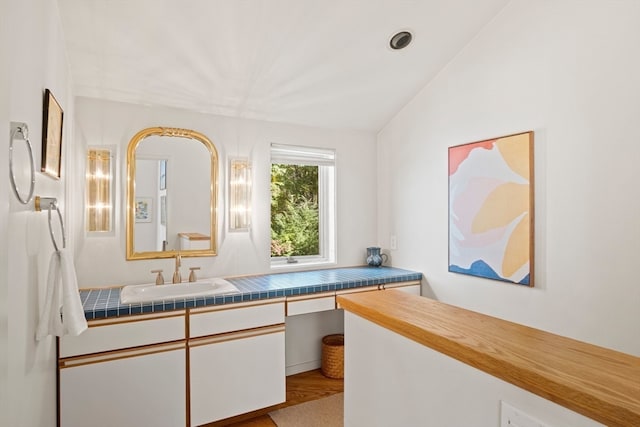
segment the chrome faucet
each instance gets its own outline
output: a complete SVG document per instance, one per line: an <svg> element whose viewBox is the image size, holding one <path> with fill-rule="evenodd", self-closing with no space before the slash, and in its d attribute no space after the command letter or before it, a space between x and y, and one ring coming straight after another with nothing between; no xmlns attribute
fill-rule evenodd
<svg viewBox="0 0 640 427"><path fill-rule="evenodd" d="M181 276L180 272L181 260L181 256L179 252L178 252L175 259L175 270L173 276L173 281L172 279L173 284L181 283Z"/></svg>

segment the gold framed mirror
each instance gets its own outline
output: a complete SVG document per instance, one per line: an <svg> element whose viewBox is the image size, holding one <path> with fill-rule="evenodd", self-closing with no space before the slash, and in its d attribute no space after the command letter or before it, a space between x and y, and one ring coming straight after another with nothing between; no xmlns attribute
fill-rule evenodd
<svg viewBox="0 0 640 427"><path fill-rule="evenodd" d="M216 238L217 221L216 208L218 185L218 153L214 145L205 135L193 130L163 127L153 127L140 130L129 142L127 156L126 260L169 258L178 255L189 257L217 255Z"/></svg>

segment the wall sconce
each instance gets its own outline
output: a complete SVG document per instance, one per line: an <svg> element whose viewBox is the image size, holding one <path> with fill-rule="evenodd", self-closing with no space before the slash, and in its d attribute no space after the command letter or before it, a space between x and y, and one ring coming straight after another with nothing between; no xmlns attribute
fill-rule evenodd
<svg viewBox="0 0 640 427"><path fill-rule="evenodd" d="M103 148L90 148L87 155L86 178L86 230L89 232L108 232L112 230L113 215L112 190L113 165L111 151Z"/></svg>
<svg viewBox="0 0 640 427"><path fill-rule="evenodd" d="M251 189L252 185L251 164L248 159L235 158L230 160L229 195L229 226L232 231L248 230L251 226Z"/></svg>

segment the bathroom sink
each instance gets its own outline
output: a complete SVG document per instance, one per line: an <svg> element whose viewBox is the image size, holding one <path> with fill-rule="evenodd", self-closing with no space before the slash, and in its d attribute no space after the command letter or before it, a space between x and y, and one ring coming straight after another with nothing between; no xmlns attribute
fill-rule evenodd
<svg viewBox="0 0 640 427"><path fill-rule="evenodd" d="M178 284L171 284L157 285L153 284L133 285L124 286L121 291L120 297L121 303L126 304L176 299L199 297L205 297L223 294L230 294L239 293L238 289L231 283L221 278L215 278L213 279L204 279L194 282L186 282Z"/></svg>

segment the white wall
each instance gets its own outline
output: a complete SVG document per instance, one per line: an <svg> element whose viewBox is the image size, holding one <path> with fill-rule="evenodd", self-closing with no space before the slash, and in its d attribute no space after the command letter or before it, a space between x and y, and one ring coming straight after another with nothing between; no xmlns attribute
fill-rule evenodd
<svg viewBox="0 0 640 427"><path fill-rule="evenodd" d="M186 278L188 267L201 266L198 277L207 277L270 273L270 143L275 143L335 148L337 165L337 266L363 265L365 261L366 248L375 243L376 223L376 163L375 134L362 132L323 130L315 128L227 118L167 108L155 108L84 98L76 98L76 124L78 128L78 145L113 145L118 147L115 160L119 167L116 195L116 233L104 237L86 236L81 219L72 226L77 244L76 267L80 287L97 287L150 282L155 279L150 270L163 268L166 281L172 276L174 265L173 259L125 261L125 231L126 181L126 149L132 136L141 129L154 126L180 127L196 130L206 135L217 146L220 162L218 213L218 257L183 258L182 275ZM289 374L320 367L320 340L323 335L342 332L342 315L324 313L320 315L289 317L287 324L286 366ZM249 233L227 232L226 204L228 157L247 157L253 162L253 210L252 227ZM83 173L75 173L72 194L84 194ZM81 198L74 211L77 218L82 218L83 203Z"/></svg>
<svg viewBox="0 0 640 427"><path fill-rule="evenodd" d="M477 426L488 427L509 425L500 416L501 402L505 402L523 414L538 420L546 426L603 427L600 423L455 359L445 355L352 313L345 311L345 336L349 343L345 347L345 427L430 426L444 427ZM516 425L523 426L541 425L522 421Z"/></svg>
<svg viewBox="0 0 640 427"><path fill-rule="evenodd" d="M9 121L28 122L37 171L40 165L43 94L45 87L52 91L65 112L65 125L63 131L63 159L65 163L71 149L72 135L73 99L56 2L45 0L10 0L2 3L2 55L3 61L0 118L0 131L3 141L0 171L0 239L3 243L0 253L0 326L2 330L2 352L6 351L7 363L1 357L2 366L3 392L0 397L3 406L0 424L15 426L52 426L56 420L55 342L51 337L37 343L34 337L45 287L45 277L53 247L48 235L46 214L34 212L33 202L26 206L19 203L10 190L7 161ZM69 218L65 196L68 170L63 163L62 180L54 180L38 172L36 177L35 195L57 197L67 222ZM15 166L18 177L28 165L23 163Z"/></svg>
<svg viewBox="0 0 640 427"><path fill-rule="evenodd" d="M248 120L233 119L175 109L146 107L85 98L76 98L76 123L78 127L78 145L114 145L119 147L115 159L120 169L117 182L116 231L113 236L85 236L82 221L78 221L72 226L77 244L76 265L80 287L97 287L136 283L153 282L154 276L148 271L162 267L171 276L174 263L171 259L131 261L125 261L125 225L124 214L126 203L126 148L132 136L143 128L157 126L188 128L204 133L217 147L220 160L218 215L218 257L183 258L183 276L190 266L201 266L200 277L227 276L270 272L269 260L270 242L270 142L337 148L337 193L338 266L363 265L366 252L365 248L374 243L376 230L375 147L375 134L362 132L323 130L314 128ZM249 233L228 232L226 218L226 193L228 157L249 157L253 163L253 226ZM74 175L73 194L83 194L84 188L82 172ZM74 206L77 217L82 218L82 201Z"/></svg>
<svg viewBox="0 0 640 427"><path fill-rule="evenodd" d="M640 3L634 0L605 1L549 0L531 1L514 0L422 91L379 133L378 160L380 175L378 236L381 244L388 248L390 235L397 235L398 249L391 252L394 264L424 272L426 279L425 293L442 301L640 356L640 288L637 277L637 257L640 252L640 206L635 171L640 152L637 125L640 109L640 58L636 53L640 36ZM447 147L527 130L535 130L536 283L533 289L448 272Z"/></svg>
<svg viewBox="0 0 640 427"><path fill-rule="evenodd" d="M7 312L8 306L8 245L0 245L0 425L8 425L8 367L8 316ZM10 191L7 181L9 170L8 163L0 160L0 177L5 177L0 183L0 242L6 242L8 237L9 203ZM9 93L9 67L1 66L0 71L0 118L0 135L9 135L10 109L9 97L3 95ZM0 2L0 58L8 58L10 48L8 27L9 9L7 2Z"/></svg>

